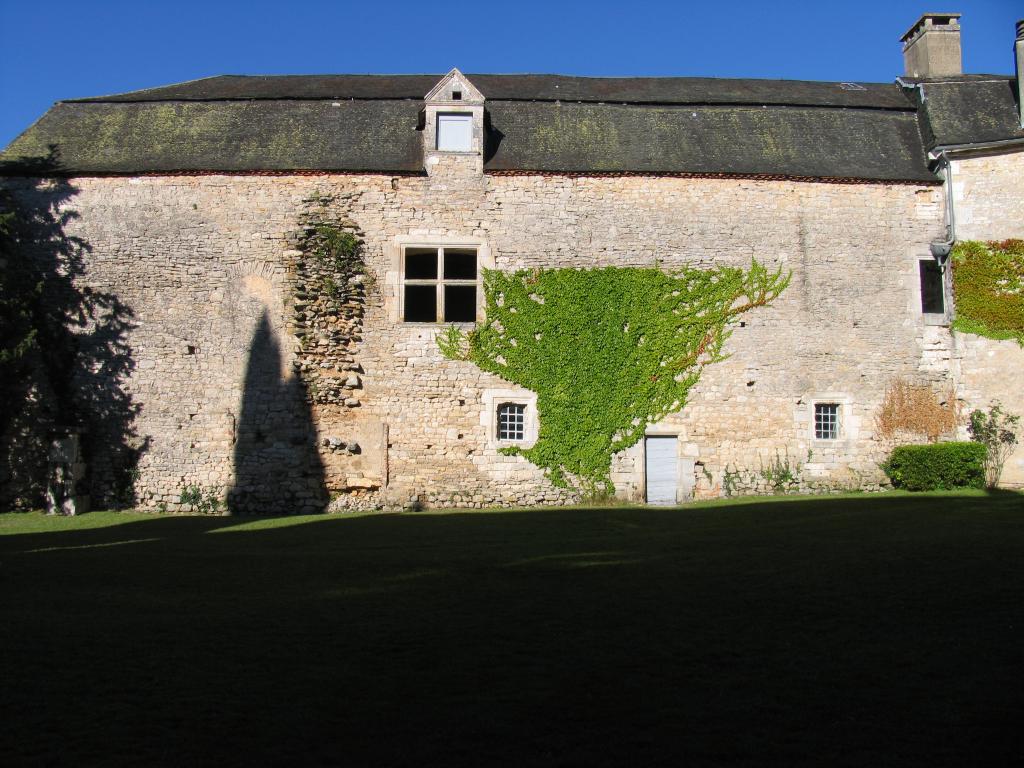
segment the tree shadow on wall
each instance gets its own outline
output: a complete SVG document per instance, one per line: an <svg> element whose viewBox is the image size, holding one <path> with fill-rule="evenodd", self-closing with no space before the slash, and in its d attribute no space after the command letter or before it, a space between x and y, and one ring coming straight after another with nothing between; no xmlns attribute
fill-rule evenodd
<svg viewBox="0 0 1024 768"><path fill-rule="evenodd" d="M124 385L135 365L127 337L133 326L133 311L112 292L88 285L87 257L92 249L83 238L67 233L67 226L79 217L68 205L79 191L62 173L58 152L52 148L48 156L0 163L0 177L8 177L0 196L0 395L0 509L41 506L46 485L49 444L54 437L79 432L89 473L79 484L79 492L91 494L94 506L133 506L136 465L149 441L138 438L133 423L139 409Z"/></svg>
<svg viewBox="0 0 1024 768"><path fill-rule="evenodd" d="M228 508L232 514L309 514L323 511L328 499L323 465L316 447L316 432L304 384L298 375L287 377L283 373L280 345L265 309L257 324L248 357L234 450L235 483L228 493Z"/></svg>

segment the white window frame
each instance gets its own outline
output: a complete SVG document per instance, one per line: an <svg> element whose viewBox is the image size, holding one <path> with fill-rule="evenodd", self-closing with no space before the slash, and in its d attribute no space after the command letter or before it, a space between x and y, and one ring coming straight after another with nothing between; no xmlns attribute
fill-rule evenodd
<svg viewBox="0 0 1024 768"><path fill-rule="evenodd" d="M511 401L503 401L496 406L496 434L498 441L505 441L517 443L524 442L526 437L526 403ZM503 431L514 434L518 433L517 437L502 436ZM508 414L517 418L510 419L506 417Z"/></svg>
<svg viewBox="0 0 1024 768"><path fill-rule="evenodd" d="M834 442L843 438L843 408L842 403L837 402L817 401L813 404L812 421L813 439L818 441L827 442ZM834 408L835 421L834 426L834 435L829 437L824 437L819 434L819 409Z"/></svg>
<svg viewBox="0 0 1024 768"><path fill-rule="evenodd" d="M469 325L480 319L481 296L482 288L480 247L476 244L459 244L455 243L437 244L415 244L411 243L401 246L398 292L399 296L399 320L405 325L435 325L444 324ZM445 321L444 316L444 289L446 285L455 286L473 286L475 290L475 319L471 321ZM417 320L405 321L405 289L407 285L420 286L435 286L436 294L436 312L434 321ZM476 257L476 277L472 279L447 279L443 278L445 250L473 250ZM406 253L412 250L435 250L437 254L437 275L435 279L406 278Z"/></svg>
<svg viewBox="0 0 1024 768"><path fill-rule="evenodd" d="M469 153L473 152L473 114L469 112L456 112L438 111L436 119L436 151L443 152ZM444 130L443 126L453 127L458 125L458 130ZM458 138L457 146L451 145L452 138Z"/></svg>
<svg viewBox="0 0 1024 768"><path fill-rule="evenodd" d="M515 447L522 448L532 447L537 441L539 426L536 404L537 400L536 394L528 390L516 388L496 388L485 390L483 394L483 411L481 415L481 423L486 431L488 445L493 448ZM499 429L498 410L502 405L524 405L523 440L499 440Z"/></svg>
<svg viewBox="0 0 1024 768"><path fill-rule="evenodd" d="M407 233L397 235L383 245L386 267L381 282L381 293L388 320L396 326L404 326L416 335L421 334L426 329L444 329L445 323L404 322L404 296L403 283L405 250L411 248L474 248L477 252L477 304L476 317L478 322L484 318L483 275L484 270L495 268L494 256L486 239L457 233L452 234L413 230ZM458 323L462 327L470 327L470 323Z"/></svg>
<svg viewBox="0 0 1024 768"><path fill-rule="evenodd" d="M802 398L796 407L795 414L800 434L804 435L811 450L821 450L826 451L830 448L844 449L858 439L860 430L859 417L854 413L853 399L845 393L823 392ZM837 438L817 438L816 433L816 424L815 415L818 405L837 405L838 433Z"/></svg>

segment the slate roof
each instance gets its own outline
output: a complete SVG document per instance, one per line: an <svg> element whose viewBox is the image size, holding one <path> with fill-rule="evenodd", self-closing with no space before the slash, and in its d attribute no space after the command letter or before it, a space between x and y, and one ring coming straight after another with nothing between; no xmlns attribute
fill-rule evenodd
<svg viewBox="0 0 1024 768"><path fill-rule="evenodd" d="M904 79L915 87L912 92L921 108L922 133L928 148L1017 139L1024 139L1024 130L1021 126L1016 97L1016 78L997 75L962 75L937 78Z"/></svg>
<svg viewBox="0 0 1024 768"><path fill-rule="evenodd" d="M985 136L1004 132L1006 78L994 85L965 81L964 87L925 83L929 119L918 121L919 92L891 84L695 78L589 78L548 75L466 75L487 99L489 130L485 169L492 171L730 174L893 181L936 181L927 164L926 142L983 130ZM100 173L318 171L422 172L421 133L417 130L424 96L442 75L322 75L318 76L222 76L129 93L59 102L0 154L7 172L17 172L20 158L44 156L54 146L64 173L86 175ZM966 92L979 86L999 89L998 98ZM999 105L999 119L990 126L986 121L990 102Z"/></svg>

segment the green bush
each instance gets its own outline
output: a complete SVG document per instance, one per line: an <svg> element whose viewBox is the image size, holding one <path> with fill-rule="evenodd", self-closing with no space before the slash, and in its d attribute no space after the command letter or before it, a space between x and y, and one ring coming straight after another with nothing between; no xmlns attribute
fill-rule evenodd
<svg viewBox="0 0 1024 768"><path fill-rule="evenodd" d="M948 442L926 445L910 445L896 447L882 467L895 487L912 491L945 490L962 487L984 488L986 479L985 462L987 450L983 444L975 442Z"/></svg>

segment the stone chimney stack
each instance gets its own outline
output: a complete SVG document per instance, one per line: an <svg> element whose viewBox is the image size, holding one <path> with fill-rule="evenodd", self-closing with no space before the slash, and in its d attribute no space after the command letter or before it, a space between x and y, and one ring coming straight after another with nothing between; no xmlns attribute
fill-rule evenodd
<svg viewBox="0 0 1024 768"><path fill-rule="evenodd" d="M959 20L961 13L926 13L902 36L905 70L905 75L911 77L933 77L962 74L962 64Z"/></svg>
<svg viewBox="0 0 1024 768"><path fill-rule="evenodd" d="M1018 108L1021 126L1024 127L1024 19L1016 21L1016 37L1014 49L1015 53L1016 72L1018 97Z"/></svg>

